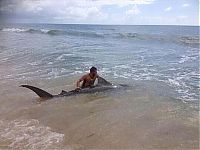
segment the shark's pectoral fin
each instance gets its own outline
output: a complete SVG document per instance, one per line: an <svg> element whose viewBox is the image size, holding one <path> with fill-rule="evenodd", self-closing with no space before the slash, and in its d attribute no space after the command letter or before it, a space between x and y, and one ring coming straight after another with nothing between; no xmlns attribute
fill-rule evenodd
<svg viewBox="0 0 200 150"><path fill-rule="evenodd" d="M29 89L35 92L39 97L44 98L52 98L53 96L53 95L43 90L33 86L27 85L21 85L21 87L24 87Z"/></svg>

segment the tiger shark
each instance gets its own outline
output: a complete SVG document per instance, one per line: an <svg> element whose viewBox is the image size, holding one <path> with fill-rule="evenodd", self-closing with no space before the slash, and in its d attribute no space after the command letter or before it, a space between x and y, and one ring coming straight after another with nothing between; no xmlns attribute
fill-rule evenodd
<svg viewBox="0 0 200 150"><path fill-rule="evenodd" d="M29 85L22 85L19 87L24 87L29 89L36 93L39 97L45 99L49 99L53 98L58 97L73 96L81 94L93 93L106 91L116 89L123 87L127 87L127 85L121 85L123 84L115 85L107 81L103 78L102 77L98 77L98 81L97 85L93 86L89 88L84 88L80 90L76 90L66 91L62 90L60 94L55 95L51 94L44 90L40 89L40 88Z"/></svg>

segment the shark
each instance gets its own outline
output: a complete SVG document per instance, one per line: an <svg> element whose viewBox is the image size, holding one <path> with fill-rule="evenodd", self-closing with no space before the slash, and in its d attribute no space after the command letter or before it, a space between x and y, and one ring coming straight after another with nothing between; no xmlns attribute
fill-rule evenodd
<svg viewBox="0 0 200 150"><path fill-rule="evenodd" d="M97 85L87 88L83 88L83 89L76 91L78 90L74 90L68 91L62 90L61 93L55 95L51 94L44 90L34 86L28 85L20 85L20 87L28 88L29 89L36 93L40 98L45 99L49 99L59 97L73 96L81 94L85 94L92 93L101 92L117 89L124 87L127 87L127 85L119 84L120 85L115 85L109 82L103 78L102 77L98 77L98 81Z"/></svg>

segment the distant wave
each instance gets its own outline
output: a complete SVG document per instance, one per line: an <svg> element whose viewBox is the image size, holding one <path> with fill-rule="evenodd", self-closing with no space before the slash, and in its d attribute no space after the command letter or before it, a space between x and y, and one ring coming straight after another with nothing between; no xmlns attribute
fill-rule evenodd
<svg viewBox="0 0 200 150"><path fill-rule="evenodd" d="M1 28L0 31L5 32L25 33L41 34L54 35L60 35L79 36L83 37L100 38L117 38L121 39L138 40L145 40L150 41L148 40L154 41L167 42L171 42L187 44L192 45L199 45L200 43L199 36L176 36L178 37L172 36L159 35L151 34L147 34L131 33L121 32L103 33L97 33L94 31L89 31L71 30L66 30L48 29L32 29L14 28Z"/></svg>
<svg viewBox="0 0 200 150"><path fill-rule="evenodd" d="M180 41L186 44L200 44L200 41L199 36L182 36L181 38L180 36Z"/></svg>
<svg viewBox="0 0 200 150"><path fill-rule="evenodd" d="M145 34L131 33L119 33L119 37L122 38L132 39L143 40L148 40L164 42L168 42L179 43L193 45L199 45L200 43L200 41L199 36L176 36L178 37L172 36L156 35Z"/></svg>
<svg viewBox="0 0 200 150"><path fill-rule="evenodd" d="M140 35L136 33L116 33L116 37L121 38L138 38Z"/></svg>
<svg viewBox="0 0 200 150"><path fill-rule="evenodd" d="M114 37L121 38L131 39L146 40L158 41L167 42L171 42L187 44L200 44L200 41L199 36L180 36L176 37L172 36L174 37L168 36L169 37L162 35L154 35L146 34L130 33L116 33L116 36Z"/></svg>
<svg viewBox="0 0 200 150"><path fill-rule="evenodd" d="M23 33L38 33L42 34L55 35L64 35L79 36L94 37L104 37L104 35L98 34L94 32L86 32L82 31L68 30L69 31L65 30L60 30L52 29L54 30L44 29L28 29L12 28L3 28L1 29L0 30L0 31L4 32L8 32Z"/></svg>
<svg viewBox="0 0 200 150"><path fill-rule="evenodd" d="M6 32L26 32L28 30L16 28L1 28L1 31Z"/></svg>

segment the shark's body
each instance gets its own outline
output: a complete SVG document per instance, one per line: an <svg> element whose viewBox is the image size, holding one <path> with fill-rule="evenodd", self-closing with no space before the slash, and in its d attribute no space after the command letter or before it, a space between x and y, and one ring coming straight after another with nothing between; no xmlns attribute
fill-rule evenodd
<svg viewBox="0 0 200 150"><path fill-rule="evenodd" d="M39 88L33 86L27 85L21 85L21 87L25 87L33 91L41 98L48 99L56 97L58 97L71 96L80 94L89 93L101 92L114 89L119 88L125 85L119 85L117 86L112 84L104 79L100 77L98 79L98 84L95 86L89 88L85 88L78 91L77 90L67 91L69 92L62 90L63 91L59 94L55 95L53 95Z"/></svg>

